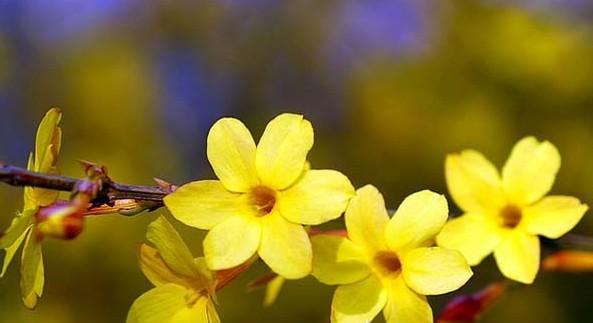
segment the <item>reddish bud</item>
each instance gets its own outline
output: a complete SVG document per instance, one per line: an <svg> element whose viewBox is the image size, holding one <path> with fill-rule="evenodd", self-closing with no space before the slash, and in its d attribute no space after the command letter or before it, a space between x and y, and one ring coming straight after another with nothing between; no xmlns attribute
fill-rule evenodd
<svg viewBox="0 0 593 323"><path fill-rule="evenodd" d="M482 290L474 294L461 296L454 299L447 305L438 318L438 323L469 323L476 322L479 317L486 311L492 307L494 302L502 296L508 287L506 283L502 282L493 283Z"/></svg>
<svg viewBox="0 0 593 323"><path fill-rule="evenodd" d="M583 272L593 272L593 252L577 251L559 251L549 256L544 259L542 268L547 271L562 272L570 272L574 273Z"/></svg>
<svg viewBox="0 0 593 323"><path fill-rule="evenodd" d="M52 205L41 209L40 209L36 215L36 230L38 239L41 239L46 236L55 238L68 240L76 238L81 233L83 229L84 222L82 214L78 208L64 201L59 201Z"/></svg>

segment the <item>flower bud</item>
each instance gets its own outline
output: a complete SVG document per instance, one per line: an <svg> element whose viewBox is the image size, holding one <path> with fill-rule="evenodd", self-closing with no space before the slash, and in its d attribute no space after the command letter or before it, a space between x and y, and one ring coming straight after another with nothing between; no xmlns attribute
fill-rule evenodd
<svg viewBox="0 0 593 323"><path fill-rule="evenodd" d="M461 296L454 299L448 304L438 318L438 323L469 323L476 322L483 313L492 307L493 303L503 295L507 288L507 284L502 282L493 283L482 290L474 294Z"/></svg>
<svg viewBox="0 0 593 323"><path fill-rule="evenodd" d="M559 251L545 258L543 262L543 269L547 271L564 272L570 272L574 273L583 272L593 272L593 252L577 251Z"/></svg>
<svg viewBox="0 0 593 323"><path fill-rule="evenodd" d="M83 231L84 219L78 208L66 202L62 201L54 204L48 207L40 209L36 216L36 231L39 239L47 236L59 239L70 240L75 238Z"/></svg>

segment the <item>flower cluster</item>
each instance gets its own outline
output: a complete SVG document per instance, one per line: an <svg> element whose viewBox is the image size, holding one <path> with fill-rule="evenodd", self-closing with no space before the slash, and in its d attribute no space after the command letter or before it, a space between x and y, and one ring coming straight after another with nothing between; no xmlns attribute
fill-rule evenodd
<svg viewBox="0 0 593 323"><path fill-rule="evenodd" d="M336 286L331 311L331 322L371 322L381 311L387 322L433 323L433 313L426 296L445 294L460 289L473 275L471 268L493 253L501 273L509 279L526 284L533 283L540 268L540 235L552 239L560 238L578 224L588 207L572 196L545 196L551 189L560 166L560 155L552 144L527 137L517 143L501 173L480 153L470 150L447 156L445 168L449 192L464 214L450 219L446 196L424 189L405 198L391 217L379 190L370 184L356 190L348 178L338 171L313 169L306 158L314 143L313 127L302 115L282 114L270 121L257 145L245 124L235 118L223 118L213 125L207 138L207 157L218 179L195 181L168 191L163 203L175 219L189 226L208 231L203 243L204 257L195 258L169 221L161 216L148 226L147 239L152 245L142 244L138 251L141 271L155 287L138 298L131 307L127 323L186 322L221 322L215 308L216 292L260 258L273 272L255 285L268 284L267 305L273 303L285 281L312 276L322 283ZM43 266L39 241L44 235L69 237L62 216L57 225L43 216L48 210L61 209L55 192L36 188L26 188L24 210L0 238L0 248L7 250L1 275L24 240L20 282L26 307L34 307L43 289ZM30 156L29 169L39 172L55 173L61 138L60 111L55 109L47 113L39 128L35 153ZM476 309L489 307L494 295L499 298L505 285L494 285L491 292L458 299L442 317L448 320L455 317L477 317L481 313ZM544 269L551 271L563 268L578 271L591 267L591 255L564 253L544 260ZM344 215L345 230L324 231L311 227L337 219ZM83 209L92 200L73 198L69 205ZM467 303L475 307L467 312Z"/></svg>
<svg viewBox="0 0 593 323"><path fill-rule="evenodd" d="M493 250L502 273L508 278L530 284L538 271L540 254L538 234L557 239L576 225L588 208L576 199L568 197L543 197L550 189L560 165L560 157L555 147L548 142L540 143L531 137L521 140L513 150L502 176L477 152L469 151L447 157L446 176L452 197L467 214L447 222L449 215L446 197L429 191L414 193L404 200L392 218L388 216L382 195L372 186L365 186L356 192L346 177L337 171L308 169L307 154L314 142L311 124L298 115L283 114L271 121L257 146L246 127L236 119L224 118L212 127L208 139L208 157L219 180L194 182L183 186L164 200L175 218L188 225L209 231L203 246L208 268L219 270L236 266L257 254L282 279L299 279L310 273L322 283L338 286L332 304L332 322L370 322L382 309L387 322L433 322L433 314L424 295L438 295L456 290L465 284L473 274L468 265L476 265ZM343 235L317 234L312 239L312 248L303 225L317 225L337 218L344 212L347 231Z"/></svg>

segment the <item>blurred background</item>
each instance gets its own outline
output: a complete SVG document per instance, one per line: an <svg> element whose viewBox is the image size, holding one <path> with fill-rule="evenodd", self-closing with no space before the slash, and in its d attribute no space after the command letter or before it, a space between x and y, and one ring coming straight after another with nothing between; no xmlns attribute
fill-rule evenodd
<svg viewBox="0 0 593 323"><path fill-rule="evenodd" d="M105 164L116 181L149 185L153 176L177 183L214 177L205 157L205 138L211 123L223 116L241 117L258 139L266 123L280 112L302 112L314 124L317 140L309 158L315 168L336 168L349 175L356 187L372 182L384 192L389 207L394 209L407 194L426 188L446 193L442 164L447 153L467 148L479 149L500 167L515 141L530 133L558 145L564 163L553 192L574 195L593 206L593 88L593 2L586 0L467 0L457 1L401 0L284 1L262 0L177 1L105 0L0 0L0 161L23 166L33 146L36 127L44 112L55 105L63 109L64 144L60 166L64 175L81 176L78 158ZM158 214L144 214L132 218L110 216L89 219L85 233L73 242L45 240L46 289L36 312L27 311L21 304L18 283L18 259L0 283L0 322L123 322L133 300L151 287L136 265L135 246L144 240L145 227ZM544 274L530 287L514 288L482 322L590 322L593 293L593 275ZM259 265L221 292L219 309L223 322L328 322L332 288L318 284L311 278L286 284L275 307L263 309L263 292L245 294L245 284L266 271ZM22 190L0 186L0 227L6 228L17 209L22 208ZM482 264L465 292L477 290L500 277L492 258ZM200 255L203 232L176 224L196 255ZM593 236L593 221L589 215L575 230ZM435 313L452 296L431 297Z"/></svg>

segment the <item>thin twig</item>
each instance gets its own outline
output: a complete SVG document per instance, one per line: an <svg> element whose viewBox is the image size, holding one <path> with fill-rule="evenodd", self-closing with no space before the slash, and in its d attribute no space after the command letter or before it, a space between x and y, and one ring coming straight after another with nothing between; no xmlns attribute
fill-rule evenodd
<svg viewBox="0 0 593 323"><path fill-rule="evenodd" d="M91 203L95 206L104 205L114 205L117 200L134 200L138 202L149 202L152 210L163 206L163 200L166 195L170 194L172 189L160 186L145 186L121 184L114 182L109 178L105 177L102 183L102 189ZM22 187L33 187L70 192L74 191L78 183L85 181L84 179L34 172L23 168L10 165L5 165L0 163L0 182L13 186Z"/></svg>

